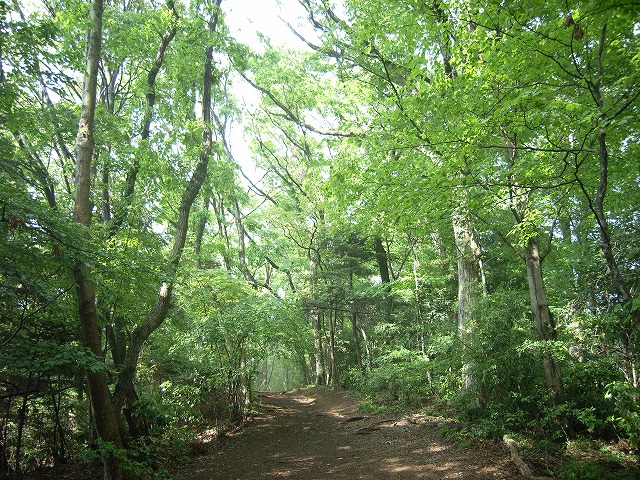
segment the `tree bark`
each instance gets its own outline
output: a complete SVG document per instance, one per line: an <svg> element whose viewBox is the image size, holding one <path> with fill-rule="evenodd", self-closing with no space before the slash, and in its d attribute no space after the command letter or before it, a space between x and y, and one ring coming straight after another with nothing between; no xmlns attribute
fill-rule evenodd
<svg viewBox="0 0 640 480"><path fill-rule="evenodd" d="M476 241L469 221L464 214L455 214L453 224L455 241L458 252L458 333L463 345L462 350L462 371L463 389L468 390L473 387L474 381L472 373L472 363L469 357L472 344L472 335L474 319L476 313L477 303L483 289L483 278L480 261L480 248Z"/></svg>
<svg viewBox="0 0 640 480"><path fill-rule="evenodd" d="M314 353L315 379L315 385L325 385L326 383L325 373L324 350L322 338L321 311L317 308L313 307L309 314L310 320L314 333L314 345L315 349Z"/></svg>
<svg viewBox="0 0 640 480"><path fill-rule="evenodd" d="M538 336L543 342L547 343L556 340L556 330L546 297L542 271L542 261L539 249L538 237L534 235L528 238L524 258L526 266L532 315ZM560 369L553 357L545 346L542 353L543 368L546 386L552 393L551 402L556 405L562 403L564 399L563 383ZM516 185L514 174L509 174L509 192L512 212L517 223L522 223L526 217L526 213L529 208L529 193ZM506 124L501 126L501 134L508 164L510 170L514 168L517 159L518 151L515 134L512 138L506 133Z"/></svg>
<svg viewBox="0 0 640 480"><path fill-rule="evenodd" d="M356 357L356 363L360 372L363 372L363 366L362 355L359 338L358 321L358 315L355 309L355 305L352 305L351 309L350 316L352 331L352 339L354 346L354 350Z"/></svg>
<svg viewBox="0 0 640 480"><path fill-rule="evenodd" d="M630 288L619 267L613 251L608 221L605 211L604 202L608 188L608 170L609 156L606 141L606 128L600 128L598 135L600 174L599 187L592 209L599 227L601 242L601 248L609 269L612 281L626 305L632 306L634 297ZM640 309L631 309L631 322L621 329L622 358L624 373L627 381L633 388L638 388L637 366L632 356L629 352L629 344L633 332L640 323ZM600 98L599 84L597 86L597 98Z"/></svg>
<svg viewBox="0 0 640 480"><path fill-rule="evenodd" d="M223 244L223 250L222 255L224 264L224 268L228 271L231 271L231 260L229 255L230 245L229 236L224 216L224 203L222 197L218 194L217 199L215 195L211 199L212 205L216 218L218 233Z"/></svg>
<svg viewBox="0 0 640 480"><path fill-rule="evenodd" d="M309 310L309 321L312 326L314 334L314 345L315 349L314 354L315 385L326 385L325 372L324 352L322 337L323 337L321 317L322 313L319 307L312 305ZM311 288L312 302L315 302L317 278L317 273L320 263L320 255L317 248L315 235L309 248Z"/></svg>
<svg viewBox="0 0 640 480"><path fill-rule="evenodd" d="M387 255L386 251L383 244L382 239L378 234L374 238L374 242L376 258L379 268L382 284L390 284L390 278Z"/></svg>
<svg viewBox="0 0 640 480"><path fill-rule="evenodd" d="M202 269L202 261L201 257L202 243L207 222L207 218L211 195L211 190L209 186L205 186L205 196L202 216L200 217L197 228L194 249L196 269Z"/></svg>
<svg viewBox="0 0 640 480"><path fill-rule="evenodd" d="M329 311L329 373L327 385L334 386L337 379L337 368L335 354L335 332L337 320L337 310L332 308Z"/></svg>
<svg viewBox="0 0 640 480"><path fill-rule="evenodd" d="M212 150L213 139L211 125L211 91L213 84L213 47L209 46L206 52L204 77L203 82L203 140L197 164L183 193L178 211L178 215L173 245L167 261L167 280L161 285L154 305L147 315L144 321L133 330L125 357L124 365L116 385L114 396L114 402L118 412L134 397L130 393L135 391L133 384L140 354L146 341L165 319L169 310L174 283L174 277L177 271L186 241L190 211L193 204L206 178L209 160ZM216 10L209 22L209 29L212 33L216 28L221 0L218 0Z"/></svg>
<svg viewBox="0 0 640 480"><path fill-rule="evenodd" d="M606 261L611 279L622 300L627 306L632 307L635 297L619 266L614 254L606 210L604 206L605 200L608 190L608 177L609 155L607 144L607 130L611 125L611 120L607 112L602 94L602 82L606 77L604 71L603 58L607 42L607 23L601 29L597 52L593 63L597 70L590 75L583 77L595 103L600 112L599 122L600 126L595 141L597 145L597 157L599 161L599 183L595 200L575 171L574 176L587 200L590 209L594 215L600 232L601 248ZM629 351L629 344L633 333L640 324L640 309L630 310L630 322L621 327L622 356L623 368L627 383L638 389L637 365ZM637 94L630 99L615 113L614 117L631 108L637 98Z"/></svg>
<svg viewBox="0 0 640 480"><path fill-rule="evenodd" d="M178 16L175 6L174 0L167 0L167 8L172 11L173 20L167 31L163 34L151 67L147 75L146 95L145 93L146 102L141 127L141 140L144 142L148 141L150 136L150 127L153 116L153 111L156 100L156 80L163 63L167 48L176 35L177 30ZM140 169L140 162L138 156L135 156L131 167L127 173L122 204L115 214L112 222L108 231L108 236L111 237L116 234L122 225L128 213L128 208L132 205L137 176Z"/></svg>
<svg viewBox="0 0 640 480"><path fill-rule="evenodd" d="M414 297L416 305L416 310L420 323L420 337L419 341L420 345L420 349L423 357L426 357L426 347L425 343L426 329L426 321L424 312L422 306L421 288L418 273L418 269L420 264L416 249L416 242L409 237L409 242L411 246L412 262L412 270L414 285Z"/></svg>
<svg viewBox="0 0 640 480"><path fill-rule="evenodd" d="M384 316L386 322L390 322L392 317L393 309L393 300L391 294L390 284L391 278L389 268L388 256L383 244L382 239L378 234L374 238L374 242L375 254L379 269L382 284L384 288Z"/></svg>
<svg viewBox="0 0 640 480"><path fill-rule="evenodd" d="M531 302L531 307L536 329L540 339L545 342L550 342L556 340L556 331L552 316L547 301L543 281L538 242L536 237L531 237L528 241L526 253L526 262L528 282ZM545 349L542 354L543 364L546 386L553 392L551 400L555 404L562 403L564 396L562 379L559 367L551 354Z"/></svg>
<svg viewBox="0 0 640 480"><path fill-rule="evenodd" d="M24 427L26 423L28 408L29 393L24 393L22 399L21 405L18 409L17 427L16 438L15 442L16 442L14 459L16 472L19 477L22 473L22 461L23 453L22 448Z"/></svg>
<svg viewBox="0 0 640 480"><path fill-rule="evenodd" d="M247 263L245 245L245 234L244 225L242 220L242 216L237 198L233 198L233 209L232 214L234 218L237 232L237 237L238 241L237 248L239 267L242 274L246 281L251 284L255 288L259 287L255 277L249 269Z"/></svg>
<svg viewBox="0 0 640 480"><path fill-rule="evenodd" d="M87 34L88 43L86 53L86 70L84 80L82 107L75 147L76 163L76 186L74 210L74 220L88 229L91 222L90 188L91 164L94 148L94 125L97 85L97 76L101 50L103 0L92 0L90 13L92 25ZM82 344L93 352L99 358L105 357L101 345L94 287L90 277L90 268L81 261L74 263L73 272L77 287L78 308L81 330ZM87 373L90 401L96 428L100 440L111 444L117 449L121 449L123 445L118 426L117 417L111 401L106 371ZM104 475L106 480L116 480L122 478L119 461L114 455L103 450L102 455L104 463Z"/></svg>

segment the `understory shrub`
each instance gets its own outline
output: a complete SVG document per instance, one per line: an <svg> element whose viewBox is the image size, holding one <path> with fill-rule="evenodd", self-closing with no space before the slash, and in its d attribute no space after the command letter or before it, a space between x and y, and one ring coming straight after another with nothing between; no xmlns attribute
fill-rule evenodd
<svg viewBox="0 0 640 480"><path fill-rule="evenodd" d="M640 480L640 471L619 470L617 465L600 465L589 462L573 461L564 465L558 473L557 480Z"/></svg>
<svg viewBox="0 0 640 480"><path fill-rule="evenodd" d="M369 397L374 401L385 404L399 404L407 406L419 405L434 393L429 381L430 375L430 368L429 361L414 352L404 349L397 349L379 358L374 367L367 375L360 380L356 378L352 381L355 385L359 385L361 393Z"/></svg>
<svg viewBox="0 0 640 480"><path fill-rule="evenodd" d="M625 382L617 381L619 382L613 382L606 386L606 398L612 402L614 409L614 413L609 417L609 421L614 425L619 428L628 439L630 447L634 449L640 447L640 404L638 401L638 391Z"/></svg>

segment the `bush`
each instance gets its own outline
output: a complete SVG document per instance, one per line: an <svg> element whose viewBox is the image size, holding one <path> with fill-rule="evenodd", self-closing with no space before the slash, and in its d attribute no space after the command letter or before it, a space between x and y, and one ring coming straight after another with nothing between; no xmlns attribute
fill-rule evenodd
<svg viewBox="0 0 640 480"><path fill-rule="evenodd" d="M397 349L378 359L377 364L365 377L361 387L361 393L371 397L374 401L386 404L398 404L408 406L420 405L424 400L432 395L429 379L429 361L417 354L405 349Z"/></svg>
<svg viewBox="0 0 640 480"><path fill-rule="evenodd" d="M598 465L590 462L584 462L572 461L563 466L557 476L558 480L640 480L640 472L636 471L612 471L611 467Z"/></svg>
<svg viewBox="0 0 640 480"><path fill-rule="evenodd" d="M623 432L629 440L629 444L631 448L637 448L640 444L640 405L638 402L638 391L625 382L613 382L606 386L606 398L610 400L614 406L615 414L610 416L609 420Z"/></svg>
<svg viewBox="0 0 640 480"><path fill-rule="evenodd" d="M571 419L573 423L574 430L579 433L585 430L591 435L607 438L612 438L614 433L612 424L609 419L614 413L614 402L606 399L607 386L615 383L620 377L613 359L606 357L597 357L584 362L577 362L567 369L564 378L568 403L571 405Z"/></svg>

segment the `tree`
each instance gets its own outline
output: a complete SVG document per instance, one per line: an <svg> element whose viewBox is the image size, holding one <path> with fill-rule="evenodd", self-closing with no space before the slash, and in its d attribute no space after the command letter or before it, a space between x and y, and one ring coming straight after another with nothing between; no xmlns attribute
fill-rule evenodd
<svg viewBox="0 0 640 480"><path fill-rule="evenodd" d="M240 424L252 405L252 388L292 384L294 377L319 384L354 386L375 401L419 405L433 397L455 401L494 432L532 428L550 438L562 432L622 435L637 443L638 349L638 127L637 8L629 1L512 2L347 0L339 10L326 1L301 1L318 39L299 37L301 50L275 48L265 38L262 54L232 39L225 25L221 2L93 4L59 0L36 6L0 4L0 310L1 472L17 474L71 457L78 449L68 447L83 435L102 448L107 475L116 478L149 471L154 448L176 428L224 418ZM235 129L242 129L263 177L248 176L233 144ZM238 83L256 89L261 103L243 107L232 93ZM78 41L89 24L88 50Z"/></svg>
<svg viewBox="0 0 640 480"><path fill-rule="evenodd" d="M76 174L74 220L89 230L91 223L90 189L91 185L91 162L94 151L94 124L97 96L97 81L102 39L102 26L103 4L102 0L92 2L90 11L92 27L87 32L87 44L86 70L84 82L82 108L76 144ZM106 444L111 444L113 448L121 449L123 444L118 427L117 416L112 404L106 371L87 373L93 417L100 440ZM74 276L77 286L78 306L83 345L87 347L98 357L104 357L100 338L94 286L90 278L90 269L83 261L77 261L73 268ZM104 446L102 451L106 478L115 480L123 477L118 458L113 450Z"/></svg>
<svg viewBox="0 0 640 480"><path fill-rule="evenodd" d="M155 303L142 322L138 324L132 332L127 347L121 372L114 395L116 405L123 406L129 404L136 399L133 382L142 348L149 337L164 321L169 311L176 276L186 241L191 208L206 178L209 160L213 150L213 136L211 111L213 107L211 93L214 81L213 72L213 55L214 47L210 45L206 50L202 88L202 143L196 164L188 182L183 191L178 209L173 243L165 265L165 273L167 280L161 284ZM221 0L218 0L216 4L212 5L208 22L209 33L215 32L217 27Z"/></svg>

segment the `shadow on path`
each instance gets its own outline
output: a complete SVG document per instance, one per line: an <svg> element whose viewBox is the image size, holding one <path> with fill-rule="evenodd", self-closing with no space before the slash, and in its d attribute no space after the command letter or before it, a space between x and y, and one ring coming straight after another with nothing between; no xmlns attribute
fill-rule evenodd
<svg viewBox="0 0 640 480"><path fill-rule="evenodd" d="M342 392L317 389L302 389L284 393L261 393L261 405L253 424L241 433L221 440L214 453L195 459L180 471L181 478L195 480L297 479L301 480L354 479L376 480L381 479L522 479L510 463L506 449L491 445L481 448L461 447L441 438L436 432L443 422L429 422L419 425L400 415L366 416L357 412L357 401Z"/></svg>

